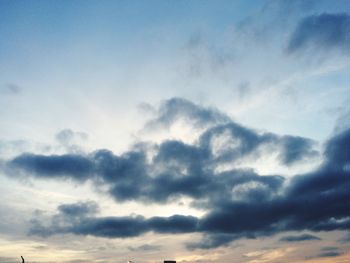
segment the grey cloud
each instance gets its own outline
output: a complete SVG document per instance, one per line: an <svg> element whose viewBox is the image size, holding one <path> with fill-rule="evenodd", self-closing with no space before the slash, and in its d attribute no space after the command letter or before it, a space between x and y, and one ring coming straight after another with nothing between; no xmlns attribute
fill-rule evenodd
<svg viewBox="0 0 350 263"><path fill-rule="evenodd" d="M329 258L336 257L343 255L344 253L340 251L336 251L339 249L337 248L333 249L333 248L331 249L324 249L326 250L321 249L321 253L318 254L314 256L311 256L304 258L308 260L309 259L326 258L331 257Z"/></svg>
<svg viewBox="0 0 350 263"><path fill-rule="evenodd" d="M0 140L0 154L1 156L12 155L15 153L15 155L17 155L27 149L31 147L30 143L24 140L11 140L13 141Z"/></svg>
<svg viewBox="0 0 350 263"><path fill-rule="evenodd" d="M305 241L316 240L320 240L322 239L318 237L313 235L307 234L301 234L303 235L291 236L285 236L281 238L280 237L280 241L289 242L298 242Z"/></svg>
<svg viewBox="0 0 350 263"><path fill-rule="evenodd" d="M337 247L331 247L327 246L329 247L323 247L322 246L321 251L330 251L339 250L339 248Z"/></svg>
<svg viewBox="0 0 350 263"><path fill-rule="evenodd" d="M348 234L346 235L339 240L337 241L340 243L349 243L350 241L350 233L346 233Z"/></svg>
<svg viewBox="0 0 350 263"><path fill-rule="evenodd" d="M160 247L162 246L156 245L145 244L140 246L135 247L131 246L127 248L131 251L140 251L144 252L151 251L158 251L162 248Z"/></svg>
<svg viewBox="0 0 350 263"><path fill-rule="evenodd" d="M287 51L291 53L302 51L306 48L315 48L325 50L332 48L337 48L348 51L350 47L350 16L346 13L338 13L334 14L326 13L308 16L302 19L291 36L288 44Z"/></svg>
<svg viewBox="0 0 350 263"><path fill-rule="evenodd" d="M82 132L76 132L70 129L64 129L57 133L55 137L58 142L64 145L68 145L74 143L74 140L84 140L88 139L88 135L86 133Z"/></svg>
<svg viewBox="0 0 350 263"><path fill-rule="evenodd" d="M203 238L198 242L187 242L186 244L186 248L190 250L203 249L209 249L223 246L227 246L233 241L238 239L242 237L243 236L228 234L230 233L214 233L216 234L210 233L212 234L204 234Z"/></svg>
<svg viewBox="0 0 350 263"><path fill-rule="evenodd" d="M150 129L160 127L164 127L166 128L176 121L180 119L184 120L192 124L197 127L206 127L210 125L229 122L230 118L226 115L213 108L209 108L201 107L187 100L180 98L173 98L168 100L164 101L158 110L158 115L155 119L150 121L146 124L146 128Z"/></svg>
<svg viewBox="0 0 350 263"><path fill-rule="evenodd" d="M60 144L58 145L63 148L66 152L73 153L82 153L84 152L83 148L83 144L87 141L89 137L87 133L78 131L74 131L70 129L64 129L60 131L55 135L55 137L56 141Z"/></svg>
<svg viewBox="0 0 350 263"><path fill-rule="evenodd" d="M283 164L290 165L304 159L305 159L314 157L318 155L318 151L314 150L315 142L309 139L303 138L304 137L292 136L284 136L280 138L280 143L282 147L281 153L279 155Z"/></svg>
<svg viewBox="0 0 350 263"><path fill-rule="evenodd" d="M306 138L286 135L287 136L280 136L270 133L263 133L261 134L254 130L240 125L231 121L230 123L222 125L218 125L206 130L201 136L199 140L202 147L210 150L211 144L213 140L225 134L227 138L233 140L235 145L232 149L223 151L217 158L217 161L222 162L231 162L242 157L252 154L257 153L258 147L272 145L279 149L279 158L282 163L286 165L291 165L301 160L314 157L318 155L318 153L314 148L316 144L314 141ZM229 139L228 143L230 143Z"/></svg>
<svg viewBox="0 0 350 263"><path fill-rule="evenodd" d="M237 86L237 90L238 96L240 99L243 99L249 96L251 93L252 92L250 84L248 81L243 81Z"/></svg>
<svg viewBox="0 0 350 263"><path fill-rule="evenodd" d="M335 257L339 256L343 254L343 252L333 251L331 252L324 252L317 255L317 257Z"/></svg>
<svg viewBox="0 0 350 263"><path fill-rule="evenodd" d="M58 210L63 214L67 216L80 217L86 215L96 214L97 213L99 209L97 203L90 201L88 202L82 202L71 204L63 204L59 206L58 205Z"/></svg>
<svg viewBox="0 0 350 263"><path fill-rule="evenodd" d="M0 88L0 93L6 95L17 95L21 93L22 88L18 85L13 83L8 83L10 84L7 84Z"/></svg>

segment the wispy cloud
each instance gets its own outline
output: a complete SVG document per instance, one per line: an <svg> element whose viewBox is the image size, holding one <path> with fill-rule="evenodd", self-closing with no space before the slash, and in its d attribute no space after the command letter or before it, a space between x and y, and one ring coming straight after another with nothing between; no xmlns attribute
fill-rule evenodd
<svg viewBox="0 0 350 263"><path fill-rule="evenodd" d="M296 28L289 41L287 50L291 53L298 52L302 52L303 50L313 48L317 50L320 49L324 51L335 48L341 49L346 51L350 51L350 16L346 13L338 13L334 14L328 13L324 13L319 15L311 15L302 19Z"/></svg>
<svg viewBox="0 0 350 263"><path fill-rule="evenodd" d="M22 89L19 85L13 83L9 83L9 84L2 85L0 88L0 94L5 95L19 95L21 93Z"/></svg>

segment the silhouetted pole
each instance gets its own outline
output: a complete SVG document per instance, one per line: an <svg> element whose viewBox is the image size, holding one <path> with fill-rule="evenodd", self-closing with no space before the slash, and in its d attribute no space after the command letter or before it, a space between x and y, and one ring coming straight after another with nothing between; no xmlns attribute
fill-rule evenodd
<svg viewBox="0 0 350 263"><path fill-rule="evenodd" d="M22 262L23 263L25 263L23 256L21 256Z"/></svg>

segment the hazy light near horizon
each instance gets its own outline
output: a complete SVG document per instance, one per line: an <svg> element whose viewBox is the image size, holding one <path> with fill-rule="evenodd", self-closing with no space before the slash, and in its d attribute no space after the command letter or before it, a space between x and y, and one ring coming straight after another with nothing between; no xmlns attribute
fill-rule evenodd
<svg viewBox="0 0 350 263"><path fill-rule="evenodd" d="M350 128L349 124L350 78L350 5L345 1L227 1L107 1L20 1L2 0L0 7L0 200L0 262L19 262L20 254L29 262L160 262L170 258L182 263L243 262L348 262L350 257L350 204Z"/></svg>

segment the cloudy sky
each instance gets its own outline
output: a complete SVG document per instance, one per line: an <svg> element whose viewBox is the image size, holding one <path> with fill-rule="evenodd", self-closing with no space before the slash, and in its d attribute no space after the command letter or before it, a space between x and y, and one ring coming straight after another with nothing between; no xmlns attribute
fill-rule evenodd
<svg viewBox="0 0 350 263"><path fill-rule="evenodd" d="M129 260L142 263L161 262L166 258L185 263L240 262L252 263L275 262L350 262L350 6L348 0L238 1L211 0L170 1L92 1L0 0L0 262L18 262L22 254L28 262L125 262Z"/></svg>

